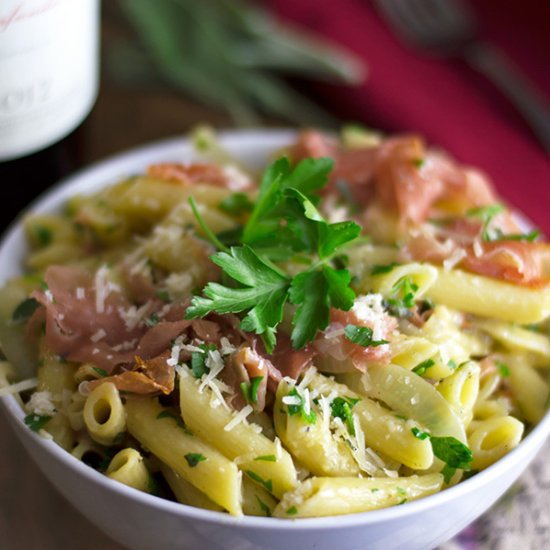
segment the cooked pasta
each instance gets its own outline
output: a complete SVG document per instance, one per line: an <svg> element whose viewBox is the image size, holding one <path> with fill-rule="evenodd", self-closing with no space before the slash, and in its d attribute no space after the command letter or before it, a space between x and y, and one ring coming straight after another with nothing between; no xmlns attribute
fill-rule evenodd
<svg viewBox="0 0 550 550"><path fill-rule="evenodd" d="M550 246L520 226L483 177L430 149L416 136L383 137L354 131L339 138L305 130L258 178L206 134L211 145L200 163L159 163L98 192L72 197L59 213L28 215L22 224L29 243L25 273L8 281L0 292L0 396L15 394L26 411L25 423L101 473L132 488L217 513L241 514L292 519L356 513L398 505L447 489L504 457L548 411L550 358Z"/></svg>

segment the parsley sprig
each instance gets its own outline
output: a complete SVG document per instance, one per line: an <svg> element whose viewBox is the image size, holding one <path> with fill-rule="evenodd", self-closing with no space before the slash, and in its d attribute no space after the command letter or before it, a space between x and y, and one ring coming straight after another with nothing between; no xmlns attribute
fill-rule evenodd
<svg viewBox="0 0 550 550"><path fill-rule="evenodd" d="M209 313L244 313L240 328L248 332L254 332L262 337L267 351L271 354L276 344L276 330L283 317L283 308L288 301L296 306L292 322L291 340L294 348L299 349L315 338L317 330L322 330L328 326L330 307L349 311L353 304L355 293L350 287L351 276L348 270L339 268L333 260L341 255L341 250L359 236L362 227L352 221L329 223L316 208L319 198L316 194L327 182L333 163L330 158L304 159L293 168L287 158L281 158L268 167L261 180L258 198L240 237L240 244L228 249L218 241L211 239L220 250L210 258L226 275L236 283L229 286L213 282L207 284L202 295L194 297L186 315L187 318L203 317ZM273 263L305 255L311 258L305 269L292 277ZM206 235L211 236L196 208L193 209Z"/></svg>

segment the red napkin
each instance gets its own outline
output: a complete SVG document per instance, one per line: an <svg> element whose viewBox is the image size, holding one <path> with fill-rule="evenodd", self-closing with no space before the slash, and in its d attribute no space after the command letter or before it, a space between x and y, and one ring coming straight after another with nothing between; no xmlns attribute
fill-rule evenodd
<svg viewBox="0 0 550 550"><path fill-rule="evenodd" d="M507 201L526 214L537 226L550 236L550 159L514 108L488 80L461 61L430 57L402 44L378 15L368 0L270 0L270 5L281 18L297 23L346 46L364 59L369 66L369 75L365 83L359 87L316 86L315 92L332 110L346 120L359 122L388 131L412 131L425 136L431 143L441 146L462 162L481 168L491 177L499 192ZM550 104L550 3L538 0L479 0L471 3L480 22L480 37L500 47L508 56L536 85Z"/></svg>

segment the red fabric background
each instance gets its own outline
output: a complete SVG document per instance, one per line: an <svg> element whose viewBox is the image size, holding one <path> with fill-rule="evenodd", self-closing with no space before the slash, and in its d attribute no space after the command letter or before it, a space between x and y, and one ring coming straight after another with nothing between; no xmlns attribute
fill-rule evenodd
<svg viewBox="0 0 550 550"><path fill-rule="evenodd" d="M488 80L460 61L426 56L403 45L381 20L368 0L270 0L269 4L281 18L297 23L346 46L361 56L368 64L369 74L365 83L359 87L315 86L315 92L331 109L345 120L352 120L389 131L413 131L424 135L429 141L446 149L463 162L479 167L489 174L501 194L550 236L550 159L514 108ZM481 37L499 46L509 57L538 87L550 105L550 2L542 0L479 0L470 2L479 18Z"/></svg>

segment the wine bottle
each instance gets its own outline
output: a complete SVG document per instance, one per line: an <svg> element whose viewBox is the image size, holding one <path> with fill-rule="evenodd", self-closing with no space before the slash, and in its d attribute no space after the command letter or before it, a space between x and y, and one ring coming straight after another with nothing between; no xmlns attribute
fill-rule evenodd
<svg viewBox="0 0 550 550"><path fill-rule="evenodd" d="M0 208L0 229L4 228L22 208L43 191L78 166L81 159L81 129L95 102L98 90L99 42L99 0L0 0L0 188L3 198Z"/></svg>

